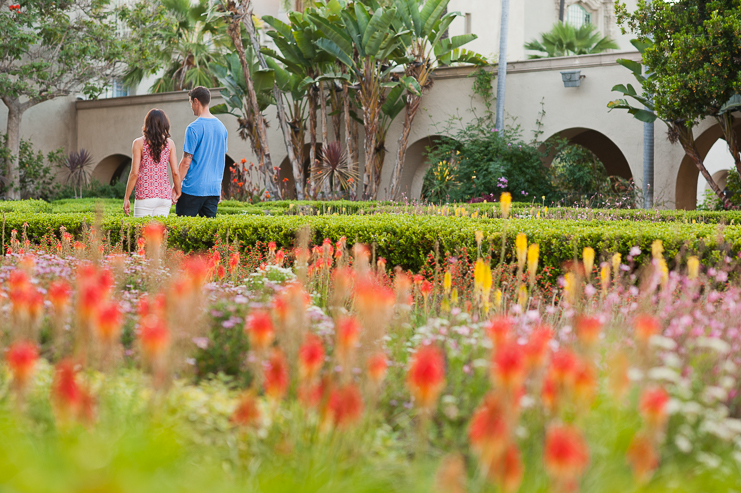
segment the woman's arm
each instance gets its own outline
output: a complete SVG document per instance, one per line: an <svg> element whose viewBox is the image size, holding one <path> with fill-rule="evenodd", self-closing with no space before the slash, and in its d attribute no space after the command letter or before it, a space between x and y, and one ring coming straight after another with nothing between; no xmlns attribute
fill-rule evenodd
<svg viewBox="0 0 741 493"><path fill-rule="evenodd" d="M127 184L124 200L123 208L126 215L130 215L130 196L135 186L138 179L143 145L139 138L132 143L132 162Z"/></svg>
<svg viewBox="0 0 741 493"><path fill-rule="evenodd" d="M177 202L177 200L181 194L181 183L182 179L179 173L179 168L177 160L177 152L175 142L168 138L168 143L170 147L170 156L169 163L171 168L173 183L173 202Z"/></svg>

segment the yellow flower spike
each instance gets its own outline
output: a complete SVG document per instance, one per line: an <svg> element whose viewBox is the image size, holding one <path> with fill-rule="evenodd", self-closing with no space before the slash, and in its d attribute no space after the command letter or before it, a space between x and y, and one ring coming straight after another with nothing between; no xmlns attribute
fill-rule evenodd
<svg viewBox="0 0 741 493"><path fill-rule="evenodd" d="M540 211L538 211L537 214L537 218L540 219Z"/></svg>
<svg viewBox="0 0 741 493"><path fill-rule="evenodd" d="M574 296L576 289L576 284L573 273L567 272L564 276L564 290L566 294L567 300L571 303L573 302Z"/></svg>
<svg viewBox="0 0 741 493"><path fill-rule="evenodd" d="M586 275L588 279L591 275L594 264L595 253L593 248L589 247L585 247L583 251L583 261Z"/></svg>
<svg viewBox="0 0 741 493"><path fill-rule="evenodd" d="M698 257L694 256L690 256L687 261L688 275L689 279L694 280L698 278L699 272L699 261Z"/></svg>
<svg viewBox="0 0 741 493"><path fill-rule="evenodd" d="M662 287L665 287L668 282L668 273L669 273L667 264L664 258L662 257L658 259L659 267L660 270L662 275L661 283Z"/></svg>
<svg viewBox="0 0 741 493"><path fill-rule="evenodd" d="M548 207L546 207L548 206L544 207L544 213L547 214L548 212Z"/></svg>
<svg viewBox="0 0 741 493"><path fill-rule="evenodd" d="M451 301L454 306L457 305L458 301L458 292L457 288L454 288L451 293Z"/></svg>
<svg viewBox="0 0 741 493"><path fill-rule="evenodd" d="M507 219L510 211L512 199L510 192L503 192L500 197L500 204L502 216Z"/></svg>
<svg viewBox="0 0 741 493"><path fill-rule="evenodd" d="M528 248L527 257L527 261L529 277L529 281L531 284L534 283L535 277L537 271L539 258L539 244L531 244Z"/></svg>
<svg viewBox="0 0 741 493"><path fill-rule="evenodd" d="M485 298L487 299L492 287L492 274L491 269L488 264L484 264L483 272L482 287L484 291Z"/></svg>
<svg viewBox="0 0 741 493"><path fill-rule="evenodd" d="M502 291L499 289L495 290L494 301L495 306L497 309L501 308L502 302Z"/></svg>
<svg viewBox="0 0 741 493"><path fill-rule="evenodd" d="M619 271L622 259L621 254L617 253L613 255L612 260L613 277L616 281L617 280L619 276Z"/></svg>
<svg viewBox="0 0 741 493"><path fill-rule="evenodd" d="M478 292L482 289L483 281L483 276L484 262L480 258L475 262L474 275L474 287L476 292Z"/></svg>
<svg viewBox="0 0 741 493"><path fill-rule="evenodd" d="M610 268L608 262L603 262L601 265L600 276L602 289L604 293L608 290L610 282Z"/></svg>
<svg viewBox="0 0 741 493"><path fill-rule="evenodd" d="M483 240L483 232L479 230L475 232L475 239L478 247L480 247Z"/></svg>
<svg viewBox="0 0 741 493"><path fill-rule="evenodd" d="M516 251L518 263L518 270L521 271L523 270L526 262L527 248L527 236L523 233L519 233L516 238Z"/></svg>
<svg viewBox="0 0 741 493"><path fill-rule="evenodd" d="M444 312L449 312L450 310L450 304L448 300L447 299L443 299L441 303L441 310Z"/></svg>
<svg viewBox="0 0 741 493"><path fill-rule="evenodd" d="M452 285L452 278L451 273L449 270L445 272L443 284L444 290L445 295L448 295L450 293Z"/></svg>
<svg viewBox="0 0 741 493"><path fill-rule="evenodd" d="M528 294L527 289L525 285L520 285L518 297L518 304L524 309L526 305L528 298Z"/></svg>
<svg viewBox="0 0 741 493"><path fill-rule="evenodd" d="M652 257L657 260L660 256L661 258L664 251L663 245L662 241L657 239L653 242L651 247L652 251Z"/></svg>

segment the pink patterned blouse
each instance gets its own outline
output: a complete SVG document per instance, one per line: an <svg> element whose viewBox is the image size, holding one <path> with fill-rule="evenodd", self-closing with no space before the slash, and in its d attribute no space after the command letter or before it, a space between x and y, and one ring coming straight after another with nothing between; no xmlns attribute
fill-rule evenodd
<svg viewBox="0 0 741 493"><path fill-rule="evenodd" d="M168 175L168 165L170 157L170 152L169 145L166 145L161 152L159 162L155 162L150 152L149 145L145 139L142 150L142 155L138 178L136 183L135 198L139 200L156 198L167 199L172 199L172 190Z"/></svg>

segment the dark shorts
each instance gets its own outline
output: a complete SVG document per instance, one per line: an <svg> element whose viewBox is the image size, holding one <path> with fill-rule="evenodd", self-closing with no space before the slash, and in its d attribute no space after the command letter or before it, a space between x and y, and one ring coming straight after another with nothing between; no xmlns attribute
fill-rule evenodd
<svg viewBox="0 0 741 493"><path fill-rule="evenodd" d="M213 218L216 217L220 196L195 196L184 193L182 193L176 204L176 216L188 216L193 217L197 216Z"/></svg>

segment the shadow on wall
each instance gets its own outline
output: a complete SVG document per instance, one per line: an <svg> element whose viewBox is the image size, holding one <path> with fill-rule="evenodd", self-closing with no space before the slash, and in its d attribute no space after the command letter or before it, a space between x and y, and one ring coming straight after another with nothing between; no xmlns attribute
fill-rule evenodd
<svg viewBox="0 0 741 493"><path fill-rule="evenodd" d="M550 137L540 148L543 153L546 149L546 145L554 139L558 137L565 139L572 144L576 144L588 149L602 162L605 167L607 174L611 176L618 176L627 179L633 179L632 171L629 164L623 153L620 149L610 138L598 131L586 128L577 127L563 130ZM545 166L551 166L552 162L555 157L555 152L551 152L544 160Z"/></svg>
<svg viewBox="0 0 741 493"><path fill-rule="evenodd" d="M225 155L225 159L224 172L222 180L222 193L225 197L229 197L230 182L232 180L230 167L236 163L229 155Z"/></svg>
<svg viewBox="0 0 741 493"><path fill-rule="evenodd" d="M295 179L288 157L285 157L280 166L279 181L280 179L279 187L284 190L285 195L283 198L287 200L296 200ZM310 174L310 154L311 144L305 144L303 151L304 158L303 162L304 178L305 178L304 183L305 187L308 182ZM321 156L322 143L318 142L316 146L316 158L320 160Z"/></svg>
<svg viewBox="0 0 741 493"><path fill-rule="evenodd" d="M443 137L439 135L433 135L421 139L408 146L404 164L401 172L400 183L400 194L411 200L416 200L420 199L425 175L431 164L428 159L428 148L433 148ZM386 165L393 167L395 163L396 156L388 155L387 159L391 160Z"/></svg>
<svg viewBox="0 0 741 493"><path fill-rule="evenodd" d="M124 174L128 175L128 169L131 164L131 157L120 154L114 154L105 158L98 163L92 171L91 178L102 184L114 184L120 179L128 179Z"/></svg>
<svg viewBox="0 0 741 493"><path fill-rule="evenodd" d="M689 210L695 210L697 203L697 191L699 171L696 165L692 159L685 155L682 160L679 169L676 182L675 197L675 206L678 209ZM695 140L697 149L702 159L706 158L710 150L717 141L723 139L723 134L719 125L714 125L698 136ZM734 126L736 133L741 132L741 121Z"/></svg>

